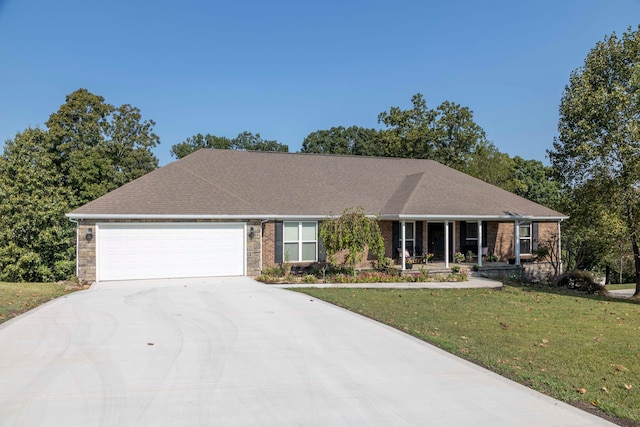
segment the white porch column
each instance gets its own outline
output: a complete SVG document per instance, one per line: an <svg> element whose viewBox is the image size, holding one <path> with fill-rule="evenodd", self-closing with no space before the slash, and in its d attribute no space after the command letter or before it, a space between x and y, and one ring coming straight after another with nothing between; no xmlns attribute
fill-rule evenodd
<svg viewBox="0 0 640 427"><path fill-rule="evenodd" d="M449 268L449 243L450 245L449 238L449 222L450 221L446 220L444 225L445 243L445 249L444 247L445 252L444 257L445 255L445 268Z"/></svg>
<svg viewBox="0 0 640 427"><path fill-rule="evenodd" d="M519 231L520 221L516 220L514 223L514 240L515 258L515 262L516 266L521 264L520 259L520 236Z"/></svg>
<svg viewBox="0 0 640 427"><path fill-rule="evenodd" d="M483 238L482 231L482 221L478 219L478 238L477 245L478 261L478 265L482 267L482 249L483 251L482 242Z"/></svg>
<svg viewBox="0 0 640 427"><path fill-rule="evenodd" d="M402 219L401 224L401 248L402 270L404 271L406 268L406 260L405 256L406 250L406 221Z"/></svg>

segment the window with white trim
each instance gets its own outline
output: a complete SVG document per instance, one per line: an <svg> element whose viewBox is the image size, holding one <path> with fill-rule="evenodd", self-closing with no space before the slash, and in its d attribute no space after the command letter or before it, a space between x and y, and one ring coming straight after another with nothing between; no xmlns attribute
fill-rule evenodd
<svg viewBox="0 0 640 427"><path fill-rule="evenodd" d="M532 254L532 240L531 223L527 222L528 223L521 223L519 226L520 251L521 254Z"/></svg>
<svg viewBox="0 0 640 427"><path fill-rule="evenodd" d="M313 262L317 261L317 247L318 249L317 233L318 223L313 221L287 221L283 223L283 241L284 259L293 262L299 262L308 261Z"/></svg>
<svg viewBox="0 0 640 427"><path fill-rule="evenodd" d="M415 226L415 222L410 222L408 220L405 224L405 249L409 252L410 256L421 255L423 254L414 254L415 242L415 232L414 234ZM400 229L400 233L402 232ZM400 238L401 240L401 233Z"/></svg>

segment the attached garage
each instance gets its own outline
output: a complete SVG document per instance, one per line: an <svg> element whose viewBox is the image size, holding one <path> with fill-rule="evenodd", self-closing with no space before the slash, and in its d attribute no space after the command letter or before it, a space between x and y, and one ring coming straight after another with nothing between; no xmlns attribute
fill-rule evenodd
<svg viewBox="0 0 640 427"><path fill-rule="evenodd" d="M237 276L245 274L245 223L96 223L96 278L100 281L140 279L224 276Z"/></svg>

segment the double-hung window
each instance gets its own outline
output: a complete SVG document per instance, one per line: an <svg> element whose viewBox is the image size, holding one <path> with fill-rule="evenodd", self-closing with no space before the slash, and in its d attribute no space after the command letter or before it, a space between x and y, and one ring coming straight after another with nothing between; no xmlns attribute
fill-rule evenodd
<svg viewBox="0 0 640 427"><path fill-rule="evenodd" d="M423 255L414 253L415 243L415 222L405 222L405 247L406 251L408 251L411 256L418 255Z"/></svg>
<svg viewBox="0 0 640 427"><path fill-rule="evenodd" d="M293 262L297 262L308 261L313 262L317 261L318 244L317 237L317 222L311 221L286 221L283 225L284 231L283 235L284 239L284 259Z"/></svg>
<svg viewBox="0 0 640 427"><path fill-rule="evenodd" d="M521 223L519 226L520 251L521 254L532 254L532 240L531 223L527 222L528 223Z"/></svg>

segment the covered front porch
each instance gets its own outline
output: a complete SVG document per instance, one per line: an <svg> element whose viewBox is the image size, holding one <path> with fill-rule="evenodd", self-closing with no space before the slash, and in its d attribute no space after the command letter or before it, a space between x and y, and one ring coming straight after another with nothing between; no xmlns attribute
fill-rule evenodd
<svg viewBox="0 0 640 427"><path fill-rule="evenodd" d="M509 269L535 260L539 244L547 246L553 245L553 253L560 254L560 220L542 221L536 218L511 215L506 218L487 218L471 217L426 219L418 217L399 218L395 221L389 221L385 228L390 238L385 238L386 254L396 261L396 265L403 271L414 265L418 268L428 266L430 270L440 268L450 271L453 265L482 267L486 264L494 268ZM560 262L559 256L555 261Z"/></svg>
<svg viewBox="0 0 640 427"><path fill-rule="evenodd" d="M522 265L517 265L506 262L484 262L482 267L475 263L459 262L452 262L448 265L443 261L434 261L430 262L406 263L404 271L399 263L393 267L401 271L401 274L415 274L426 271L430 274L446 274L450 273L455 269L459 269L459 272L466 274L469 276L500 277L515 275L519 275L526 270L526 263Z"/></svg>

